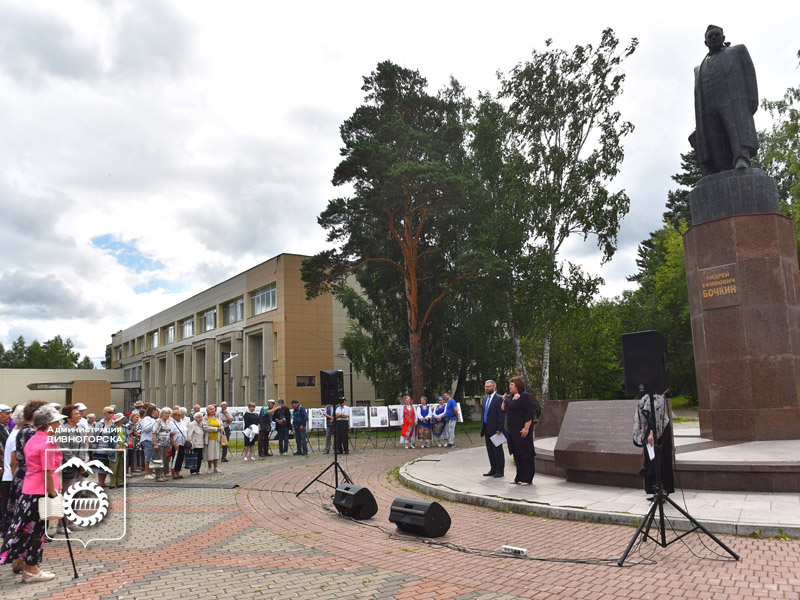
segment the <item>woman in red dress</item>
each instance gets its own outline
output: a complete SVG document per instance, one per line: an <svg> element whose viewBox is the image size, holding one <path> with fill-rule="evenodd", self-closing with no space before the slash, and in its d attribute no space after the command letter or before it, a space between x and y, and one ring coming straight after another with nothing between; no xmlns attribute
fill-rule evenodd
<svg viewBox="0 0 800 600"><path fill-rule="evenodd" d="M402 408L402 416L401 441L406 449L410 446L411 448L415 448L414 441L414 434L416 422L416 411L411 401L411 397L408 395L404 395L404 404Z"/></svg>

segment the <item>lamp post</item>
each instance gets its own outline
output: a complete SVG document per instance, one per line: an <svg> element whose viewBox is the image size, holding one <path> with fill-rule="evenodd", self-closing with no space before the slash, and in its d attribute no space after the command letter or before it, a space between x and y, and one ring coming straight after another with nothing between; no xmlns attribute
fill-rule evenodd
<svg viewBox="0 0 800 600"><path fill-rule="evenodd" d="M220 404L225 401L225 369L224 365L240 355L238 353L226 352L222 351L221 354L221 395ZM227 354L228 358L224 358Z"/></svg>

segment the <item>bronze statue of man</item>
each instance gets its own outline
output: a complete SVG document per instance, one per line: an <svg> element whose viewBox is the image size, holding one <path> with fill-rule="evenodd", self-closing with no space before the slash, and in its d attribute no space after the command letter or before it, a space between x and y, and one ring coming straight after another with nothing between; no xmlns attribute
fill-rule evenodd
<svg viewBox="0 0 800 600"><path fill-rule="evenodd" d="M695 107L696 129L689 139L696 152L702 174L707 175L731 169L747 168L759 145L753 117L758 107L758 94L755 70L746 46L726 44L722 27L709 25L705 34L705 44L708 48L708 53L699 66L695 68Z"/></svg>

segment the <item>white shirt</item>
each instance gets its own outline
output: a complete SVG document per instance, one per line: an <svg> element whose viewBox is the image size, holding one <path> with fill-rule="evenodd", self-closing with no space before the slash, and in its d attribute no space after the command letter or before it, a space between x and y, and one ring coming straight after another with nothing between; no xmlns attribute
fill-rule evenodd
<svg viewBox="0 0 800 600"><path fill-rule="evenodd" d="M15 427L10 433L5 444L2 481L13 481L13 474L11 470L11 453L16 450L16 440L19 430Z"/></svg>
<svg viewBox="0 0 800 600"><path fill-rule="evenodd" d="M337 406L335 412L335 417L337 420L342 419L349 419L350 413L350 408L346 405L341 406Z"/></svg>
<svg viewBox="0 0 800 600"><path fill-rule="evenodd" d="M81 417L78 422L76 426L79 429L81 429L87 432L89 431L90 427L86 418Z"/></svg>

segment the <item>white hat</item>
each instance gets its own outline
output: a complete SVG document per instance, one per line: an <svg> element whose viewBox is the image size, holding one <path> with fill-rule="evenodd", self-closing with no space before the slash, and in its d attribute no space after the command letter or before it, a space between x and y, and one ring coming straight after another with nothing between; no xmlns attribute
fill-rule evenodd
<svg viewBox="0 0 800 600"><path fill-rule="evenodd" d="M123 413L119 412L115 414L113 418L113 422L116 423L124 419L125 417L125 415Z"/></svg>
<svg viewBox="0 0 800 600"><path fill-rule="evenodd" d="M48 405L44 405L37 409L33 416L33 421L34 427L38 428L46 424L66 419L66 417L55 409Z"/></svg>
<svg viewBox="0 0 800 600"><path fill-rule="evenodd" d="M78 410L86 410L87 408L87 406L81 402L79 402L75 405Z"/></svg>
<svg viewBox="0 0 800 600"><path fill-rule="evenodd" d="M11 413L13 408L5 404L0 404L0 412L6 412Z"/></svg>
<svg viewBox="0 0 800 600"><path fill-rule="evenodd" d="M57 410L59 410L61 409L63 405L59 403L53 402L54 403L49 403L48 406Z"/></svg>

